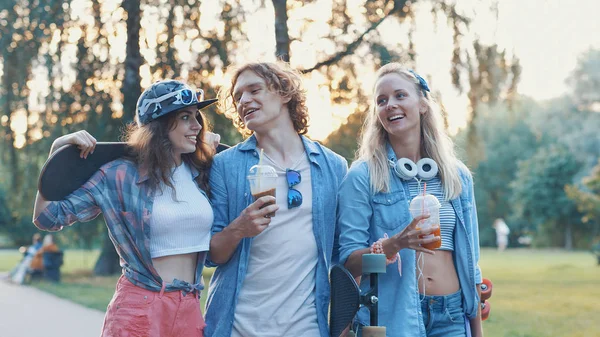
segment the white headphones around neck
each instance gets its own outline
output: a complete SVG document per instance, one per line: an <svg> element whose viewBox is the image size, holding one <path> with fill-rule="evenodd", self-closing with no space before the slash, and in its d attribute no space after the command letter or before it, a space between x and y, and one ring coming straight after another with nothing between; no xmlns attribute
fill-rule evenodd
<svg viewBox="0 0 600 337"><path fill-rule="evenodd" d="M394 162L393 160L389 160L389 163L398 177L404 180L411 180L416 178L422 180L429 180L436 176L438 172L438 166L434 160L430 158L423 158L419 160L416 164L411 160L407 158L401 158Z"/></svg>

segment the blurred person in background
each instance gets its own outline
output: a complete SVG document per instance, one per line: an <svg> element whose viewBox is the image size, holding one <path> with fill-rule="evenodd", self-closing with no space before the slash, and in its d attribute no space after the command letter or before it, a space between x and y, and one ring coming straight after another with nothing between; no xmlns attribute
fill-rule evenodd
<svg viewBox="0 0 600 337"><path fill-rule="evenodd" d="M493 226L496 232L496 236L497 248L498 251L504 251L508 245L508 238L510 233L510 229L502 218L499 218L494 221Z"/></svg>

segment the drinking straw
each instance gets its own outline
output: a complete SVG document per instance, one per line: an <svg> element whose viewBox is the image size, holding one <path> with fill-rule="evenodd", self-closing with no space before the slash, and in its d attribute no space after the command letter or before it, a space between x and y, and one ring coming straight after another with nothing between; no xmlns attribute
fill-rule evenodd
<svg viewBox="0 0 600 337"><path fill-rule="evenodd" d="M265 149L261 148L259 159L259 161L257 171L258 182L257 191L262 191L260 187L260 184L262 179L260 178L261 176L261 172L263 157L264 150Z"/></svg>
<svg viewBox="0 0 600 337"><path fill-rule="evenodd" d="M424 182L423 193L422 206L422 210L421 214L424 214L424 205L426 190L426 182Z"/></svg>

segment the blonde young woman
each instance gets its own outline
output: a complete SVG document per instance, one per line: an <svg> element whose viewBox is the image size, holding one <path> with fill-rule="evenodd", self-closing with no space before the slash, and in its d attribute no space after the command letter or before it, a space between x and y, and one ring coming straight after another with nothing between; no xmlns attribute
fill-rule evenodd
<svg viewBox="0 0 600 337"><path fill-rule="evenodd" d="M478 265L479 253L478 228L471 173L455 156L452 142L443 128L440 114L430 95L428 85L422 77L396 63L384 65L378 72L374 90L373 108L366 120L356 162L352 165L339 191L338 224L340 231L340 261L356 277L361 275L361 255L382 249L388 259L387 273L379 277L379 325L387 326L387 336L482 336L479 303L479 285L482 280ZM440 226L426 230L417 228L418 223L426 217L412 218L409 212L409 202L421 191L426 178L427 192L437 197L441 204L440 215ZM354 328L360 335L361 327L369 323L369 314L362 308L355 320ZM429 169L437 163L438 173L433 177L417 169ZM441 247L435 250L426 249L422 246L441 240ZM422 238L437 229L441 229L441 237ZM369 279L363 279L361 285L365 289L369 287Z"/></svg>

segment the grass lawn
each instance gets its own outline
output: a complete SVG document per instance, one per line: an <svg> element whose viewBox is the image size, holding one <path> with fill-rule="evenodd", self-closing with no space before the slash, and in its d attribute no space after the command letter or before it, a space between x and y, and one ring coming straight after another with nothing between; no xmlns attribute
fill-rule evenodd
<svg viewBox="0 0 600 337"><path fill-rule="evenodd" d="M484 276L492 281L494 286L491 301L491 314L489 319L484 322L484 330L486 337L531 337L535 336L554 337L600 336L600 321L597 316L600 311L600 266L597 266L595 256L588 252L566 252L558 250L510 250L500 253L493 250L482 250L480 264Z"/></svg>
<svg viewBox="0 0 600 337"><path fill-rule="evenodd" d="M483 323L486 337L559 337L600 336L600 321L597 316L600 311L600 267L596 265L595 257L590 252L567 252L559 250L510 250L500 253L493 250L483 249L481 255L480 265L485 277L491 279L494 285L491 301L492 311L489 319ZM118 277L91 277L90 273L98 253L74 250L70 250L65 252L65 264L63 268L63 281L60 285L43 282L32 285L57 295L96 309L104 310L111 298ZM9 270L20 260L20 254L15 251L0 251L0 272ZM205 280L207 285L213 269L206 269Z"/></svg>
<svg viewBox="0 0 600 337"><path fill-rule="evenodd" d="M119 276L101 277L94 277L91 272L98 257L100 251L72 250L66 250L64 254L64 263L61 269L61 283L56 284L51 282L34 282L30 285L58 296L97 310L105 311L114 293L116 284ZM17 250L0 250L0 272L9 272L21 259L22 255ZM204 273L205 284L207 285L212 275L213 269L205 268ZM201 300L203 309L206 298L206 291L203 291Z"/></svg>

